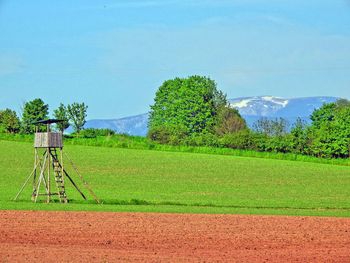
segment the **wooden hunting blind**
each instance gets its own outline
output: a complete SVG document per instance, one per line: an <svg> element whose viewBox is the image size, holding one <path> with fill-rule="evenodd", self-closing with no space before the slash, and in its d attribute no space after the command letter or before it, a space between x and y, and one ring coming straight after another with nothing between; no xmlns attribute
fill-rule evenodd
<svg viewBox="0 0 350 263"><path fill-rule="evenodd" d="M45 196L47 204L51 201L57 200L62 203L67 203L68 199L66 191L65 179L67 178L84 199L86 201L86 197L64 168L63 155L69 160L70 164L80 178L83 184L94 198L97 203L99 203L99 201L95 194L81 175L74 164L63 151L63 136L62 132L53 132L50 125L62 122L65 120L49 119L47 120L43 120L33 123L35 125L34 144L34 168L15 197L16 200L32 177L32 185L33 189L32 194L32 201L37 202L39 196ZM45 124L46 126L46 131L42 131ZM44 192L40 189L44 187Z"/></svg>
<svg viewBox="0 0 350 263"><path fill-rule="evenodd" d="M46 132L48 133L40 132L36 132L35 135L34 147L37 148L63 148L63 146L62 133L52 132Z"/></svg>

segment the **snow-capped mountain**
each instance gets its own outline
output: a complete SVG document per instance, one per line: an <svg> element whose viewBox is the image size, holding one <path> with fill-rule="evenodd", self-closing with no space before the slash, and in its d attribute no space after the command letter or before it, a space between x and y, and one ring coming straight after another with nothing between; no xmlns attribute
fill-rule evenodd
<svg viewBox="0 0 350 263"><path fill-rule="evenodd" d="M249 97L230 99L229 101L231 106L239 110L240 114L244 116L274 117L283 117L287 118L292 117L309 117L312 112L316 109L320 107L325 103L335 102L339 98L333 97L316 97L294 98L289 99L277 97L269 96L258 96L256 97Z"/></svg>
<svg viewBox="0 0 350 263"><path fill-rule="evenodd" d="M230 105L238 110L250 126L257 120L263 117L270 118L276 118L281 117L286 119L291 125L299 117L307 121L309 120L309 117L314 110L322 106L325 103L335 102L339 98L333 97L316 97L294 98L289 99L270 96L257 96L255 97L248 97L229 99ZM86 123L85 128L108 128L114 130L119 133L126 133L132 135L145 136L147 133L148 113L119 119L105 120L91 120Z"/></svg>
<svg viewBox="0 0 350 263"><path fill-rule="evenodd" d="M231 106L239 110L242 115L259 116L264 116L268 117L275 113L284 108L288 105L289 101L288 99L281 98L270 96L262 96L260 97L251 97L237 98L229 100Z"/></svg>

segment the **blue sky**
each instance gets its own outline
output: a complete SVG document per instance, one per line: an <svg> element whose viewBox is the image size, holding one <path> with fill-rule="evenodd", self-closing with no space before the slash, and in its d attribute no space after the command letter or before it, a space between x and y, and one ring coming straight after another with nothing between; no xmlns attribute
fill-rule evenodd
<svg viewBox="0 0 350 263"><path fill-rule="evenodd" d="M0 109L8 107L20 112L23 102L39 97L49 104L51 111L61 103L84 102L89 105L88 118L117 118L147 112L157 89L164 80L176 77L184 77L195 74L209 76L217 82L218 88L226 92L229 98L249 96L270 95L285 97L298 97L327 95L350 98L350 0L186 0L133 0L129 1L79 0L0 0Z"/></svg>

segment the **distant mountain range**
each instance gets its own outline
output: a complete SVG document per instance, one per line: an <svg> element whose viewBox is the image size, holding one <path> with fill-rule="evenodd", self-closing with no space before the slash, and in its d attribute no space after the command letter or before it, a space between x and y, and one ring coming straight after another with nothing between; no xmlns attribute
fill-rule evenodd
<svg viewBox="0 0 350 263"><path fill-rule="evenodd" d="M271 118L277 118L281 117L286 119L291 125L299 117L309 122L309 117L314 110L320 107L325 103L333 102L340 98L332 97L315 97L295 98L289 99L270 96L257 96L255 97L246 97L229 99L230 105L238 110L250 126L256 121L262 117ZM117 119L111 119L107 120L99 119L91 120L87 121L85 128L108 128L120 133L125 133L131 135L145 136L147 133L148 113Z"/></svg>
<svg viewBox="0 0 350 263"><path fill-rule="evenodd" d="M109 119L105 120L101 119L89 120L86 123L84 127L87 128L107 128L115 131L118 133L123 133L131 135L144 136L147 134L148 113L147 113L139 115L133 116L117 119Z"/></svg>
<svg viewBox="0 0 350 263"><path fill-rule="evenodd" d="M263 118L262 117L270 119L281 118L279 117L286 119L291 126L296 120L299 117L308 122L310 121L310 116L314 110L319 108L325 103L330 103L335 101L340 98L334 97L315 97L293 98L289 99L277 97L269 96L259 96L257 97L247 97L232 99L229 100L231 106L239 110L240 114L244 117L248 124L250 126L259 119Z"/></svg>

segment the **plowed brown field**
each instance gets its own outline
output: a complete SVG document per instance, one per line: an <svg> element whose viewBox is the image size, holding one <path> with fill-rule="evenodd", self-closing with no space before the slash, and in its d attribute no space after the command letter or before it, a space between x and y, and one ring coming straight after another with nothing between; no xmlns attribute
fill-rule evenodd
<svg viewBox="0 0 350 263"><path fill-rule="evenodd" d="M293 217L279 216L206 215L190 214L119 213L79 212L66 212L0 211L0 262L88 262L143 261L150 262L217 262L344 262L350 262L350 218Z"/></svg>

